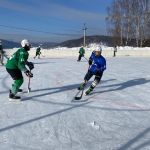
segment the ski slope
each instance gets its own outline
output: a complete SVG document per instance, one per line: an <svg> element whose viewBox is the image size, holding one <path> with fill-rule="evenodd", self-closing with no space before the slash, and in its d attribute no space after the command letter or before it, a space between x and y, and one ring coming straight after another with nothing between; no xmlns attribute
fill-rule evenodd
<svg viewBox="0 0 150 150"><path fill-rule="evenodd" d="M88 65L85 59L82 59L82 62L77 62L75 57L71 57L67 58L53 58L31 59L35 64L35 68L33 71L34 76L31 81L31 93L22 93L22 102L8 102L8 91L11 86L12 80L5 70L6 69L0 65L0 150L150 150L150 62L150 58L130 57L125 57L107 58L107 69L102 78L101 84L99 84L90 96L83 96L82 102L72 102L73 98L77 91L76 89L82 81L87 70ZM24 83L22 87L24 91L27 91L27 84L28 80L26 76L24 76ZM93 77L90 82L93 80Z"/></svg>

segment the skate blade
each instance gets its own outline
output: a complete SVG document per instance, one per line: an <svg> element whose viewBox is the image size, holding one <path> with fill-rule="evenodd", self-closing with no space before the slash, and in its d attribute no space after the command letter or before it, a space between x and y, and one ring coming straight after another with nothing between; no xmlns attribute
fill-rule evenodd
<svg viewBox="0 0 150 150"><path fill-rule="evenodd" d="M9 98L9 102L20 102L21 101L21 97L20 99L15 99Z"/></svg>
<svg viewBox="0 0 150 150"><path fill-rule="evenodd" d="M90 93L88 94L84 93L84 96L89 96L93 94Z"/></svg>
<svg viewBox="0 0 150 150"><path fill-rule="evenodd" d="M85 91L83 95L86 96L92 95L92 92L91 92L87 94L86 93Z"/></svg>
<svg viewBox="0 0 150 150"><path fill-rule="evenodd" d="M83 95L86 96L90 94L86 94L86 92L85 91Z"/></svg>

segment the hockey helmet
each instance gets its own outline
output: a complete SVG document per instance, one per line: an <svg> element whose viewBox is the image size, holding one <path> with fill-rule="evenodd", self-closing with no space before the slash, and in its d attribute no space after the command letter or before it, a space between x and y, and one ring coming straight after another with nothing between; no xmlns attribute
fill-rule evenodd
<svg viewBox="0 0 150 150"><path fill-rule="evenodd" d="M102 52L102 50L101 46L97 46L95 49L95 51L99 51Z"/></svg>
<svg viewBox="0 0 150 150"><path fill-rule="evenodd" d="M25 39L21 41L21 46L24 47L26 46L31 47L31 45L29 41L30 40Z"/></svg>

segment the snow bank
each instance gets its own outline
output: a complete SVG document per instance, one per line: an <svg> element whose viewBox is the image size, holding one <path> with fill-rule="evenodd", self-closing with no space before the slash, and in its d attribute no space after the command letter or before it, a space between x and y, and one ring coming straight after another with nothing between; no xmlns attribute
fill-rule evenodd
<svg viewBox="0 0 150 150"><path fill-rule="evenodd" d="M80 47L71 48L63 47L57 47L59 48L49 49L43 49L41 50L42 54L42 56L47 57L78 57L78 52L80 48ZM137 47L117 47L118 52L117 50L116 56L126 56L141 57L139 56L146 57L150 57L150 47L141 48ZM113 47L101 46L103 50L103 55L106 57L111 57L113 56L113 52L114 48ZM95 46L91 46L86 48L85 49L85 57L89 57L92 51L94 50ZM31 57L34 57L36 52L36 48L32 48L29 53ZM15 49L6 50L6 52L9 56L17 50L17 48L13 48Z"/></svg>

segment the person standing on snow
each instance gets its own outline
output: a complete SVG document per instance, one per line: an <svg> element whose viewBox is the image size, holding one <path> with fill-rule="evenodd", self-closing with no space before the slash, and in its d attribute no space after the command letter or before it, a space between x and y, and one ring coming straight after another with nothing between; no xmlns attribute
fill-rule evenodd
<svg viewBox="0 0 150 150"><path fill-rule="evenodd" d="M81 61L81 58L84 57L85 51L83 47L84 46L82 46L79 51L79 56L77 61Z"/></svg>
<svg viewBox="0 0 150 150"><path fill-rule="evenodd" d="M38 59L40 59L41 51L41 47L39 45L38 48L36 50L36 57L35 55L34 60L38 55Z"/></svg>
<svg viewBox="0 0 150 150"><path fill-rule="evenodd" d="M117 50L117 46L115 44L114 49L113 57L116 57Z"/></svg>
<svg viewBox="0 0 150 150"><path fill-rule="evenodd" d="M0 39L0 61L1 65L4 65L3 61L4 57L4 53L2 43Z"/></svg>
<svg viewBox="0 0 150 150"><path fill-rule="evenodd" d="M31 62L26 61L28 60L29 53L27 52L30 50L31 46L30 42L26 39L25 39L21 41L21 45L22 47L17 50L8 60L6 64L6 69L7 71L10 75L14 81L14 84L13 82L12 87L9 94L9 99L12 100L20 99L20 96L16 96L17 92L22 92L22 88L21 90L20 88L23 83L23 80L22 71L29 77L33 77L33 73L32 75L31 71L29 71L33 69L34 67L33 63ZM30 70L26 68L26 64L28 66Z"/></svg>
<svg viewBox="0 0 150 150"><path fill-rule="evenodd" d="M93 51L89 59L89 67L88 71L85 76L84 78L84 82L78 87L78 90L83 90L87 83L93 75L95 76L94 80L89 88L85 93L85 95L86 95L90 94L100 81L103 75L103 73L106 68L106 62L105 58L101 55L102 51L102 48L100 47L98 47L94 50L96 51Z"/></svg>

